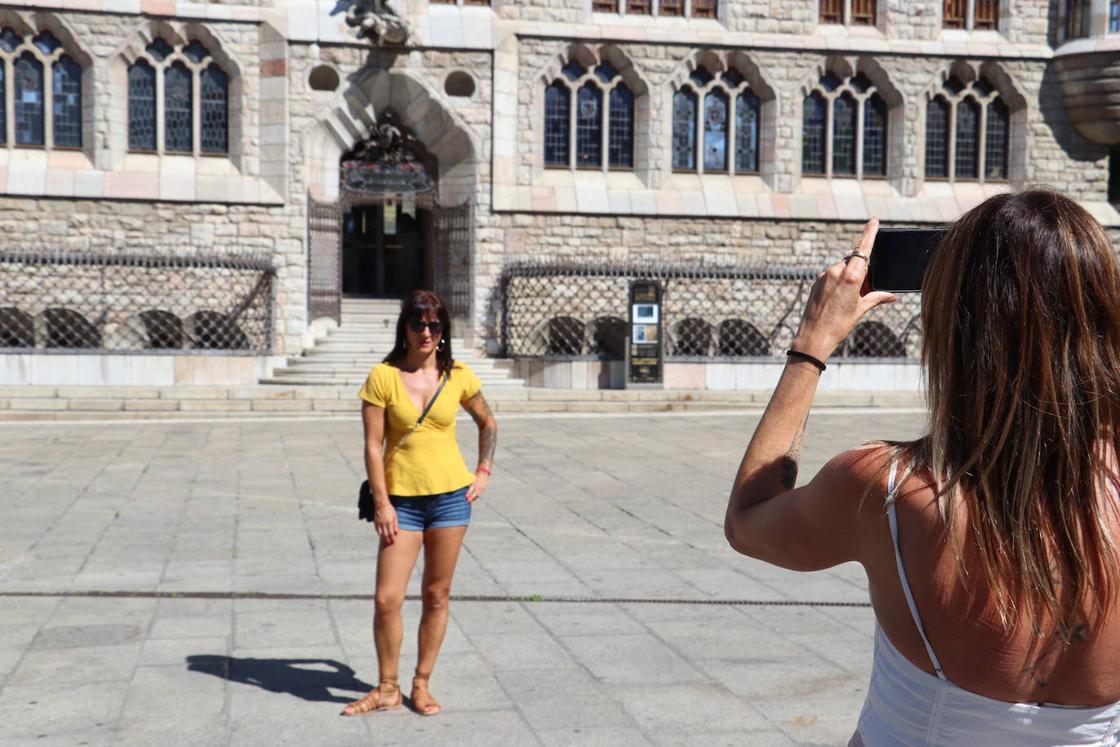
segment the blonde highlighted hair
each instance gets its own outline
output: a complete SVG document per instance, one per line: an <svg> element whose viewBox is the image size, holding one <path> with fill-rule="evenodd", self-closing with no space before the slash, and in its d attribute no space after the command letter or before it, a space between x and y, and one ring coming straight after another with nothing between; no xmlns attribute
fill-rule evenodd
<svg viewBox="0 0 1120 747"><path fill-rule="evenodd" d="M1065 631L1108 608L1116 598L1118 569L1114 536L1120 408L1120 269L1112 246L1098 222L1075 202L1055 192L1036 189L992 197L957 220L938 247L924 277L921 316L930 413L929 434L900 447L911 471L932 475L946 527L954 527L960 511L966 518L963 540L977 559L1004 626L1015 629L1025 619L1038 631L1046 620ZM958 562L963 557L962 536L949 531Z"/></svg>

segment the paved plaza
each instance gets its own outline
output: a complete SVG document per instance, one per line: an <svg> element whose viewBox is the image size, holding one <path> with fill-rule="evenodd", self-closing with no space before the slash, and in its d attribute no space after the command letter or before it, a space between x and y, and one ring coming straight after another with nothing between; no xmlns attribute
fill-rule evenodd
<svg viewBox="0 0 1120 747"><path fill-rule="evenodd" d="M500 419L500 442L491 489L477 505L455 580L450 626L431 686L446 712L426 719L406 709L346 720L337 712L378 680L370 636L375 532L355 515L356 488L362 474L360 422L353 419L199 422L3 424L0 467L0 745L648 745L844 745L852 732L866 690L874 628L862 570L853 564L814 574L793 574L734 554L720 530L730 481L759 415L741 412L697 415L511 415ZM918 433L925 416L912 410L836 410L814 413L806 435L802 481L835 452L874 437L904 438ZM419 602L408 601L402 673L405 689L414 663ZM474 454L474 426L464 419L459 436L469 462Z"/></svg>

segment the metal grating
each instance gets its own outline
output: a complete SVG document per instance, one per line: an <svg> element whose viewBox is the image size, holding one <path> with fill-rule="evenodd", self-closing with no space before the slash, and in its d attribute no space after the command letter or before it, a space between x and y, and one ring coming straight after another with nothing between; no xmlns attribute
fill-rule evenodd
<svg viewBox="0 0 1120 747"><path fill-rule="evenodd" d="M453 317L464 320L471 319L471 307L472 289L471 280L472 208L470 202L456 207L440 207L438 215L438 243L436 255L436 289Z"/></svg>
<svg viewBox="0 0 1120 747"><path fill-rule="evenodd" d="M46 352L54 350L124 353L162 351L178 353L224 351L268 353L272 347L273 286L276 274L270 259L263 257L220 257L29 251L0 251L0 352Z"/></svg>
<svg viewBox="0 0 1120 747"><path fill-rule="evenodd" d="M322 203L308 197L308 271L307 269L309 318L329 317L341 322L342 263L341 258L342 217L339 205L335 203Z"/></svg>

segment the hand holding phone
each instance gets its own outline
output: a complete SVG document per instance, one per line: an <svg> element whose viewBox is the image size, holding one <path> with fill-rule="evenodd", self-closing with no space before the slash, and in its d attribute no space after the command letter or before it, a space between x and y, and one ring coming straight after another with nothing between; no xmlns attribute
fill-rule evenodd
<svg viewBox="0 0 1120 747"><path fill-rule="evenodd" d="M934 251L946 232L946 227L933 228L880 228L876 236L869 265L868 278L871 289L897 293L920 291L925 270Z"/></svg>

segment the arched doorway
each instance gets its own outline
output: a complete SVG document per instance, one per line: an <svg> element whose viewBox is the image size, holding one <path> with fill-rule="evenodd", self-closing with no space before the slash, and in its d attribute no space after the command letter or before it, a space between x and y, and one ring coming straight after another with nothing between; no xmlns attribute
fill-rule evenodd
<svg viewBox="0 0 1120 747"><path fill-rule="evenodd" d="M437 196L437 162L414 136L401 126L392 110L384 112L368 138L360 141L340 159L340 196L342 261L341 278L343 295L358 297L400 298L416 288L433 288L438 201Z"/></svg>

